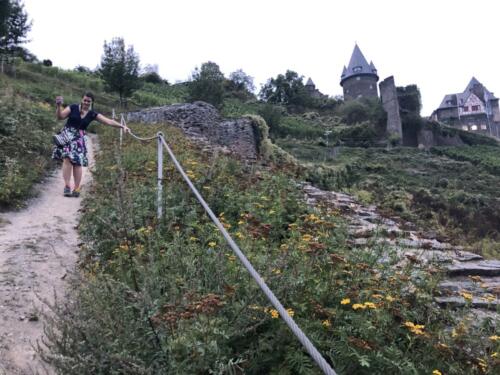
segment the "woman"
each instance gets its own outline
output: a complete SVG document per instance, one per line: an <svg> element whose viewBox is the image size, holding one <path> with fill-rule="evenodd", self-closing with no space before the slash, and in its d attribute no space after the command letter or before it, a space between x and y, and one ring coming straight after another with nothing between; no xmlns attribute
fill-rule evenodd
<svg viewBox="0 0 500 375"><path fill-rule="evenodd" d="M56 97L56 119L61 120L67 119L65 126L65 130L70 134L71 142L63 146L55 146L52 157L54 159L63 161L63 177L65 185L63 195L67 197L79 197L80 193L80 186L82 178L82 167L88 167L87 152L85 138L85 130L94 119L103 124L115 127L121 128L126 132L130 132L129 128L92 110L92 105L94 101L94 97L92 93L88 92L83 96L80 104L73 104L62 109L63 99L61 96ZM73 175L74 183L73 191L71 190L70 183L71 175Z"/></svg>

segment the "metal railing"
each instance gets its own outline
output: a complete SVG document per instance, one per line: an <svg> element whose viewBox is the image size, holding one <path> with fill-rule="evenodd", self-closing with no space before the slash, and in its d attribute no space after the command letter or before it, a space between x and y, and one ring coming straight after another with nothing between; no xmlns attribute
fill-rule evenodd
<svg viewBox="0 0 500 375"><path fill-rule="evenodd" d="M163 151L166 150L175 167L191 190L210 218L220 231L234 253L239 259L244 266L261 289L267 298L275 308L292 332L300 342L323 372L328 375L336 375L334 370L319 352L317 349L288 313L284 307L235 242L206 202L185 172L167 143L162 132L158 132L155 136L145 138L139 137L129 131L129 133L132 137L140 141L151 141L157 138L157 171L158 175L157 190L157 215L160 220L163 214L162 206L163 182ZM122 144L122 130L120 130L120 147ZM122 114L121 119L122 126L126 124Z"/></svg>

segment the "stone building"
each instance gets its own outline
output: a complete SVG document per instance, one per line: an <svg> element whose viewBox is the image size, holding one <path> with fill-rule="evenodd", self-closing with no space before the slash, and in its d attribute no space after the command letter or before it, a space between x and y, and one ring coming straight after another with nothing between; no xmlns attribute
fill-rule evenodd
<svg viewBox="0 0 500 375"><path fill-rule="evenodd" d="M499 99L483 85L473 76L466 88L462 93L450 94L445 95L440 105L432 114L432 119L436 120L461 129L498 137L500 130L500 120Z"/></svg>
<svg viewBox="0 0 500 375"><path fill-rule="evenodd" d="M377 70L372 62L368 63L357 44L356 43L350 61L346 69L345 65L341 77L340 85L343 87L344 100L347 101L365 97L378 97L377 83L379 79L377 72Z"/></svg>
<svg viewBox="0 0 500 375"><path fill-rule="evenodd" d="M327 95L322 94L315 86L315 85L310 77L305 85L306 92L312 97L315 98L320 99L324 97L327 97Z"/></svg>

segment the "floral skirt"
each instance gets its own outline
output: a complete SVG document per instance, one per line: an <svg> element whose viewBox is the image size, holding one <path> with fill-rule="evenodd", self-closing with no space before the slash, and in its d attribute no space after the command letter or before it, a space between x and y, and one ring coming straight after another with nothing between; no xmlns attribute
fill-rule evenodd
<svg viewBox="0 0 500 375"><path fill-rule="evenodd" d="M63 159L68 158L73 165L87 167L88 163L85 131L70 127L66 128L72 136L72 141L68 144L64 146L54 146L52 156L53 159L62 161Z"/></svg>

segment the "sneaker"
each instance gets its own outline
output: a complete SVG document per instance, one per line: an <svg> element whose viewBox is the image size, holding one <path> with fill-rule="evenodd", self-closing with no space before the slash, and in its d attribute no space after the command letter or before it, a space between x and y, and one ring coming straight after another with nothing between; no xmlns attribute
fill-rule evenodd
<svg viewBox="0 0 500 375"><path fill-rule="evenodd" d="M70 187L66 187L68 186L64 187L63 194L66 197L71 197L72 195Z"/></svg>
<svg viewBox="0 0 500 375"><path fill-rule="evenodd" d="M80 195L80 189L75 189L71 194L72 197L78 198Z"/></svg>

